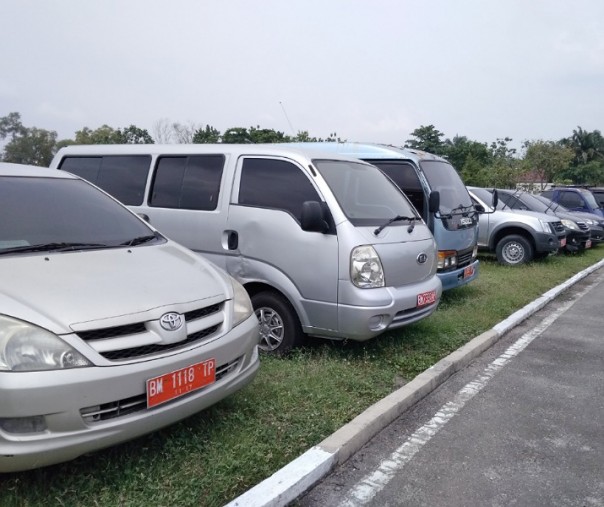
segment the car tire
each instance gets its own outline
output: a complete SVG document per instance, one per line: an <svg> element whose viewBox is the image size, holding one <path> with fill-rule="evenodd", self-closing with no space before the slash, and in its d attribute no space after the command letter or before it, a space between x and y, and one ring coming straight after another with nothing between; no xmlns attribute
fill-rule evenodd
<svg viewBox="0 0 604 507"><path fill-rule="evenodd" d="M290 303L281 295L268 291L264 291L256 294L251 297L252 304L260 326L260 340L259 349L267 353L277 355L284 355L303 343L304 337L296 312Z"/></svg>
<svg viewBox="0 0 604 507"><path fill-rule="evenodd" d="M506 265L518 265L526 263L533 259L533 248L530 242L522 236L518 235L510 235L504 237L497 243L496 250L496 255L499 263Z"/></svg>

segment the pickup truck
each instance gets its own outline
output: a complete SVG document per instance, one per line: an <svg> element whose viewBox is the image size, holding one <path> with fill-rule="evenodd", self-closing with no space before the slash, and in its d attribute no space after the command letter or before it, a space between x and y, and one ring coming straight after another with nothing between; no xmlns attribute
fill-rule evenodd
<svg viewBox="0 0 604 507"><path fill-rule="evenodd" d="M476 187L467 187L476 208L479 212L479 230L478 245L479 251L495 253L499 263L506 265L520 265L536 259L543 258L566 246L566 233L565 228L559 218L541 213L528 211L505 209L503 204L494 202L494 195L487 189Z"/></svg>

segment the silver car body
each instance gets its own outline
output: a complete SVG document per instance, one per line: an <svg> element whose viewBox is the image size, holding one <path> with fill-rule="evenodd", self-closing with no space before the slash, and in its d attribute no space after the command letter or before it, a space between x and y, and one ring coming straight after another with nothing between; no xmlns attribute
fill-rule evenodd
<svg viewBox="0 0 604 507"><path fill-rule="evenodd" d="M552 253L557 251L561 246L560 240L565 241L564 227L559 218L547 214L529 211L506 209L493 209L492 204L492 195L487 190L475 187L467 187L470 195L474 201L485 209L486 213L480 213L479 224L478 245L481 250L493 252L500 238L515 231L522 233L531 238L536 253Z"/></svg>
<svg viewBox="0 0 604 507"><path fill-rule="evenodd" d="M431 232L419 215L414 225L394 223L375 235L376 226L400 212L388 207L371 191L374 183L384 184L385 177L373 166L345 156L316 153L299 148L264 145L118 145L72 146L59 150L50 167L72 170L88 157L145 156L145 187L138 204L127 203L132 210L145 215L158 230L211 260L241 282L250 292L265 288L284 296L294 308L304 332L314 336L364 341L390 329L412 323L430 315L436 308L443 288L436 274L436 246ZM249 205L242 198L242 167L256 164L282 165L296 174L298 184L288 179L267 182L266 194L279 193L286 187L307 186L315 197L328 211L333 227L326 233L304 231L295 216L278 207ZM176 209L154 204L158 166L171 157L203 157L213 155L222 157L220 181L211 198L211 210ZM385 282L382 287L360 288L351 281L351 251L360 246L368 246L376 251L382 264ZM332 163L355 164L360 171L376 171L375 180L367 181L362 188L340 189L338 196L324 175ZM351 206L365 206L372 214L385 217L368 225L354 224L356 219L345 212L346 204L339 201L347 201ZM404 195L397 188L396 208L405 209L412 207ZM419 305L417 299L428 292L436 296L434 303Z"/></svg>
<svg viewBox="0 0 604 507"><path fill-rule="evenodd" d="M158 235L158 240L136 246L54 248L58 245L20 252L20 247L27 247L30 230L0 224L0 420L0 472L24 470L69 460L83 454L134 438L175 422L202 410L245 386L254 378L259 366L258 352L259 330L248 296L236 281L211 263L176 243ZM85 365L27 371L27 357L13 369L8 365L16 353L36 354L14 329L21 329L65 347L69 356L81 357ZM77 178L67 173L12 164L0 164L0 197L9 179L43 181L53 185ZM78 178L94 198L88 204L119 208L144 233L157 234L154 230L111 197ZM157 393L159 378L173 372L190 375L187 381L178 379L178 389L160 403L150 402ZM198 387L199 371L190 369L202 362L209 369L214 361L215 371L205 387ZM3 215L17 221L14 210L0 202ZM87 202L82 202L76 212L81 213ZM235 323L235 314L243 310Z"/></svg>

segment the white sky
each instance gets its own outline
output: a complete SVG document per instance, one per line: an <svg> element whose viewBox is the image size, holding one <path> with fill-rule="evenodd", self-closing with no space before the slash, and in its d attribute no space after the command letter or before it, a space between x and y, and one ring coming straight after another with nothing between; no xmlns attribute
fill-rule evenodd
<svg viewBox="0 0 604 507"><path fill-rule="evenodd" d="M213 126L222 132L231 127L261 126L292 134L302 129L319 138L334 132L346 140L403 144L416 127L432 124L449 138L459 134L485 143L509 136L517 147L526 139L557 140L571 135L577 125L586 130L604 130L604 0L339 0L0 0L0 15L4 44L0 64L0 116L19 111L24 126L58 131L59 138L72 138L84 125L94 130L104 124L117 128L134 124L152 133L157 120Z"/></svg>

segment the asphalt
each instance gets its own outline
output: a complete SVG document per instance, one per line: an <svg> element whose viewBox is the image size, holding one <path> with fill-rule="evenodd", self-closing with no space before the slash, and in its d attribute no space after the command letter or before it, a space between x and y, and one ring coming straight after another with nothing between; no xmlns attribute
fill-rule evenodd
<svg viewBox="0 0 604 507"><path fill-rule="evenodd" d="M486 332L478 336L419 375L407 384L370 407L354 419L321 442L260 483L229 503L226 507L274 507L285 506L299 497L318 483L339 465L346 461L371 439L401 415L441 385L455 373L463 369L510 331L530 317L565 291L592 273L604 266L604 259L544 294Z"/></svg>

